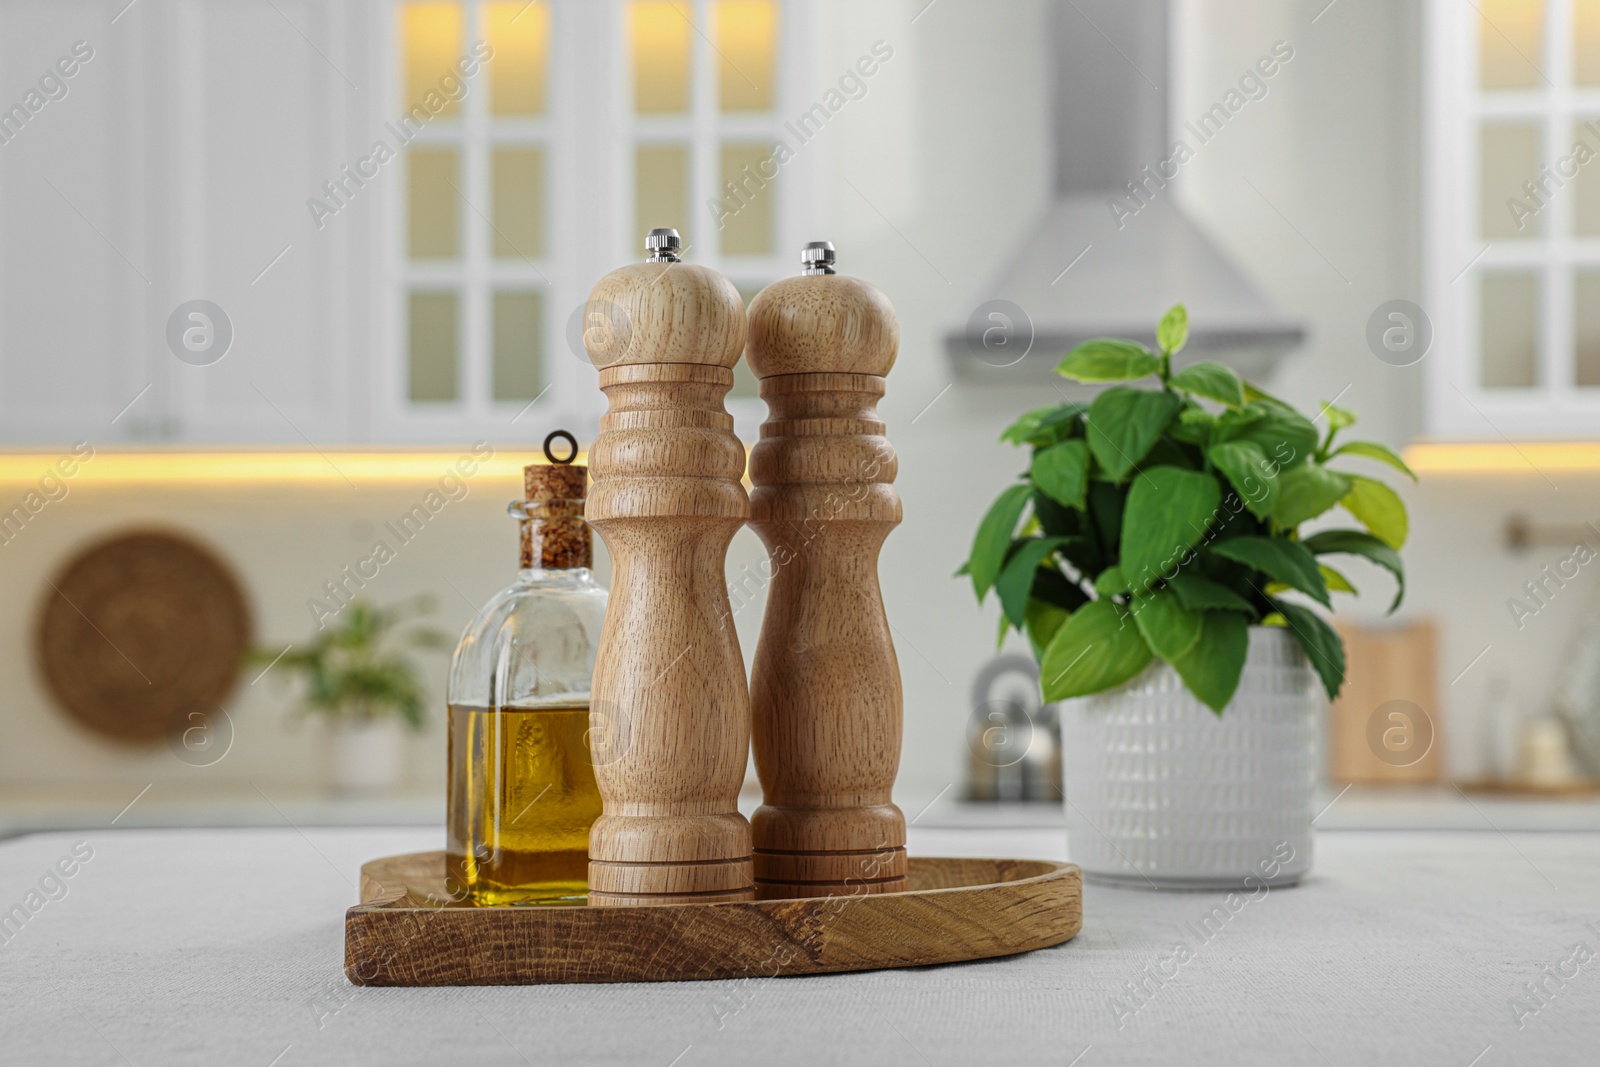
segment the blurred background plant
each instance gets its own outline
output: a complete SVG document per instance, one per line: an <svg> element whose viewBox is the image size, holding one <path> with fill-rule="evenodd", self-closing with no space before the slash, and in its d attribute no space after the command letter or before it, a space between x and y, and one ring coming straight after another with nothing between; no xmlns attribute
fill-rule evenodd
<svg viewBox="0 0 1600 1067"><path fill-rule="evenodd" d="M435 610L434 598L425 594L382 609L362 600L353 600L326 629L320 630L308 644L278 655L281 650L257 649L247 654L247 663L261 666L273 663L304 686L298 716L323 716L331 722L368 723L396 717L413 731L421 731L425 721L426 688L416 656L410 650L448 651L454 643L440 630L409 623Z"/></svg>

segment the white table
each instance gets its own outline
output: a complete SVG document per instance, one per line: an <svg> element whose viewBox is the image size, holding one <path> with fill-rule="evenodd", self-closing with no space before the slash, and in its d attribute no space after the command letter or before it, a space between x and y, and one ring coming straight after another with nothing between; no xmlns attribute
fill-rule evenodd
<svg viewBox="0 0 1600 1067"><path fill-rule="evenodd" d="M0 843L0 910L19 903L78 841L94 851L0 950L0 1063L47 1065L553 1064L732 1065L1115 1064L1475 1065L1600 1063L1600 834L1323 832L1312 879L1243 905L1206 938L1195 930L1224 896L1086 887L1084 932L1064 946L1007 959L935 968L765 981L455 989L373 989L348 986L342 975L342 919L362 860L440 846L438 829L285 829L277 830L108 830L36 835ZM919 854L1061 857L1066 846L1059 829L914 829L910 845ZM1519 1026L1512 1001L1542 979L1549 998ZM1139 1007L1124 989L1166 962L1167 979ZM1566 962L1580 941L1597 954L1575 974ZM1186 964L1169 962L1179 939L1193 951Z"/></svg>

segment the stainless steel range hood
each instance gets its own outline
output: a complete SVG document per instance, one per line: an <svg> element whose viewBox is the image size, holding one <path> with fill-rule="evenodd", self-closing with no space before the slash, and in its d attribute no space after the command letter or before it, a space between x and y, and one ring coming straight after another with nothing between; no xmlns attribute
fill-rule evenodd
<svg viewBox="0 0 1600 1067"><path fill-rule="evenodd" d="M1176 205L1170 172L1181 182L1183 166L1171 164L1175 142L1182 139L1196 155L1207 150L1190 125L1174 132L1169 122L1169 13L1167 0L1056 0L1050 12L1054 103L1054 203L983 295L1019 306L1032 322L1033 344L1026 358L1012 365L1016 348L983 348L983 319L947 336L947 351L958 375L976 380L1017 384L1049 377L1062 354L1084 339L1111 335L1153 340L1154 324L1169 305L1182 300L1190 312L1191 340L1178 362L1218 358L1250 377L1262 378L1284 355L1304 341L1304 328L1273 305L1229 255L1210 240ZM1246 111L1229 121L1250 121ZM1002 308L996 325L1008 324Z"/></svg>

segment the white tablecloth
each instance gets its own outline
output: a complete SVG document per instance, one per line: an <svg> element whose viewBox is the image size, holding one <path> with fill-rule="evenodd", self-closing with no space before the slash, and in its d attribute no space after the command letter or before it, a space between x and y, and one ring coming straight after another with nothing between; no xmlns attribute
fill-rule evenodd
<svg viewBox="0 0 1600 1067"><path fill-rule="evenodd" d="M0 1063L38 1065L562 1064L735 1065L1145 1064L1470 1065L1600 1063L1600 834L1323 832L1313 878L1204 921L1224 896L1086 887L1084 932L1064 946L1003 960L911 970L762 981L452 989L369 989L350 986L342 976L342 918L364 859L440 846L439 829L100 830L38 835L0 843L0 910L38 908L0 928ZM1066 846L1059 830L912 829L913 853L1061 858Z"/></svg>

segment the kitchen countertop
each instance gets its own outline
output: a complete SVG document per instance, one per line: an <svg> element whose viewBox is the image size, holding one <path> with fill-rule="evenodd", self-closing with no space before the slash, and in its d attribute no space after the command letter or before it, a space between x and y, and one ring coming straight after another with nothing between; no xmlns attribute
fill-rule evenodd
<svg viewBox="0 0 1600 1067"><path fill-rule="evenodd" d="M1315 872L1304 884L1227 904L1224 893L1167 893L1086 885L1084 931L1067 945L1002 960L888 972L721 982L457 989L357 989L342 978L342 919L364 859L440 846L437 828L283 829L99 830L38 834L0 843L0 911L31 902L38 908L19 929L0 931L0 1060L22 1064L509 1064L776 1065L1109 1064L1445 1064L1453 1067L1594 1062L1600 1043L1600 835L1588 833L1333 831L1318 834ZM913 826L913 853L1061 858L1066 842L1059 828L939 828ZM64 856L73 875L45 885L57 899L28 896Z"/></svg>
<svg viewBox="0 0 1600 1067"><path fill-rule="evenodd" d="M104 827L112 820L122 829L346 826L443 826L445 804L442 785L416 785L382 796L342 797L318 790L237 782L201 787L179 787L168 782L146 785L99 783L49 784L0 781L0 840L29 833ZM1319 828L1329 830L1600 831L1600 798L1544 798L1489 796L1464 792L1451 785L1417 787L1321 786L1317 802ZM920 792L903 785L896 794L902 808L925 829L1065 828L1061 803L972 803L953 799L954 786ZM740 798L741 810L750 815L760 803L759 786L752 781Z"/></svg>

